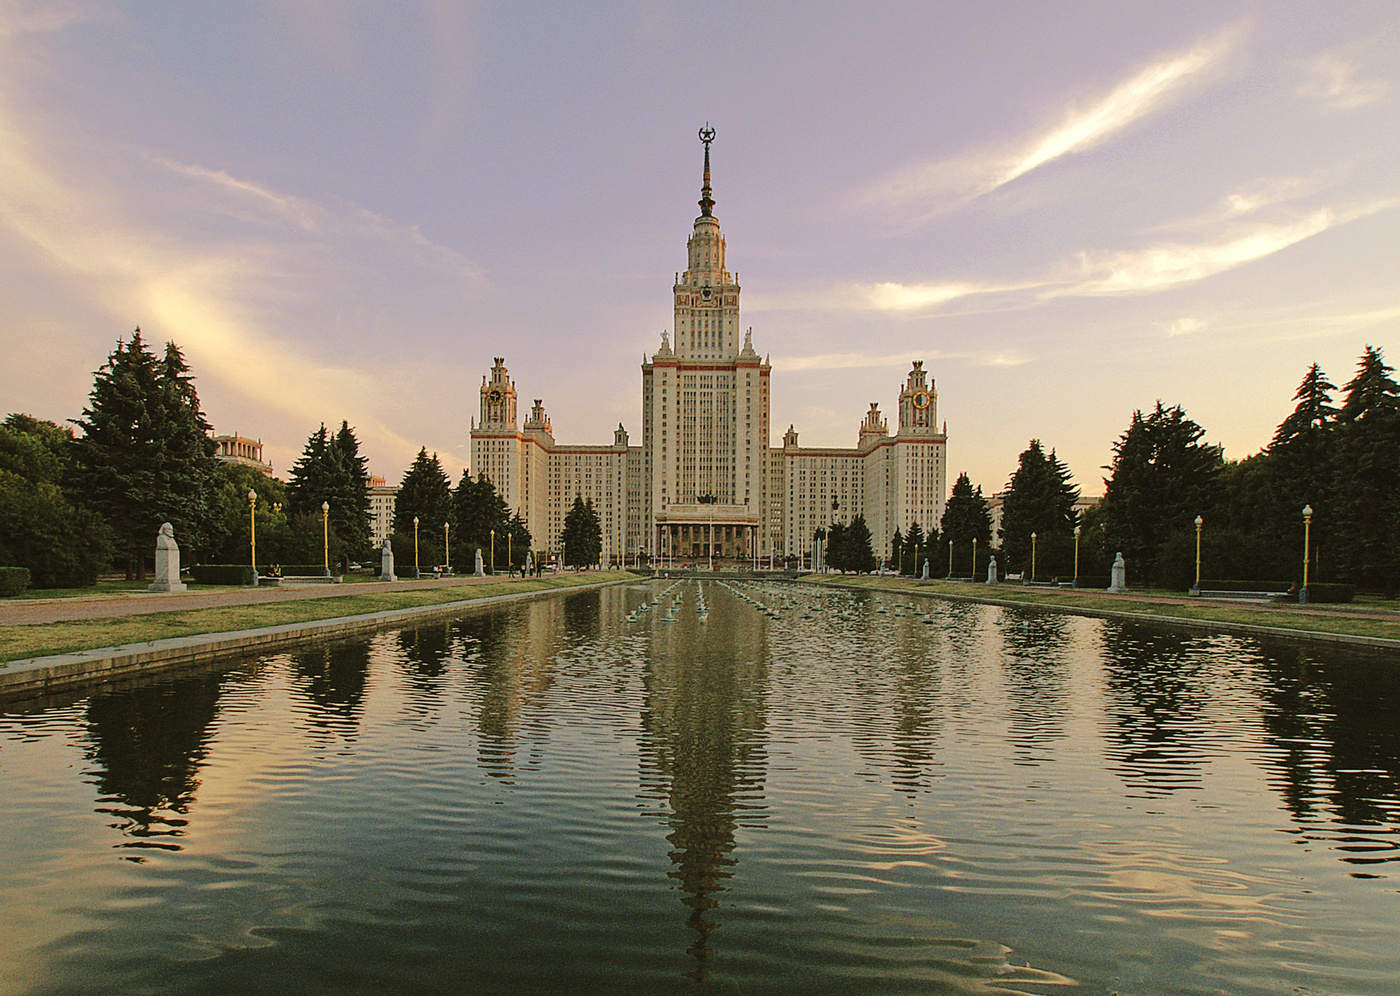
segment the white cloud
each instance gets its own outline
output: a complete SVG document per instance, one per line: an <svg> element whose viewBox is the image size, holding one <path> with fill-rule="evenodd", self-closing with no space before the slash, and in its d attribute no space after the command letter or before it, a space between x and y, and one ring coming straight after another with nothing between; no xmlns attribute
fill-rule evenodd
<svg viewBox="0 0 1400 996"><path fill-rule="evenodd" d="M1090 149L1167 105L1186 86L1203 78L1233 45L1233 30L1184 52L1173 54L1147 65L1094 102L1068 108L1057 123L1040 134L1007 148L981 151L908 170L880 184L868 192L867 200L897 204L923 200L939 210L983 196L1059 158Z"/></svg>
<svg viewBox="0 0 1400 996"><path fill-rule="evenodd" d="M1190 316L1185 316L1167 324L1164 329L1165 333L1168 337L1176 337L1190 335L1200 331L1206 326L1200 319Z"/></svg>
<svg viewBox="0 0 1400 996"><path fill-rule="evenodd" d="M1297 89L1301 96L1319 101L1332 110L1352 110L1384 101L1388 96L1389 84L1383 79L1359 79L1359 65L1336 52L1321 54L1306 65L1310 78Z"/></svg>

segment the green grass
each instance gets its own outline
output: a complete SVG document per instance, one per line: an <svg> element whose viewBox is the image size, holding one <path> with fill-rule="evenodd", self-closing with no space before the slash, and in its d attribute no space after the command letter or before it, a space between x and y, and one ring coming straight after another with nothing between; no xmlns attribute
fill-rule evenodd
<svg viewBox="0 0 1400 996"><path fill-rule="evenodd" d="M987 586L918 581L909 579L857 576L828 576L816 582L827 585L898 591L924 591L939 595L990 598L1002 601L1076 609L1125 612L1152 616L1243 624L1312 633L1328 633L1400 640L1400 612L1379 602L1360 605L1321 605L1306 607L1285 604L1258 606L1188 600L1178 592L1144 591L1122 596L1072 589L1027 589L1012 585ZM1171 601L1153 601L1134 597L1134 595L1169 597Z"/></svg>
<svg viewBox="0 0 1400 996"><path fill-rule="evenodd" d="M65 621L42 624L0 626L0 663L111 646L126 646L170 638L269 627L293 623L473 600L500 594L559 589L631 577L628 573L604 571L464 586L426 588L420 591L356 592L320 598L251 605L182 610L103 619Z"/></svg>

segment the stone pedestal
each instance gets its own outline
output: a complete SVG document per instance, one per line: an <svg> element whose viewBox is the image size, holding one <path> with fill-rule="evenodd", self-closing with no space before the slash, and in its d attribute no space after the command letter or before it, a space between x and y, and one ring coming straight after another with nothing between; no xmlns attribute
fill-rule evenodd
<svg viewBox="0 0 1400 996"><path fill-rule="evenodd" d="M166 593L187 591L187 587L180 579L180 556L178 546L174 538L172 525L167 522L162 525L157 535L155 557L155 579L148 586L149 591Z"/></svg>
<svg viewBox="0 0 1400 996"><path fill-rule="evenodd" d="M380 579L384 581L396 581L394 557L390 539L386 537L383 543L381 555L381 570Z"/></svg>

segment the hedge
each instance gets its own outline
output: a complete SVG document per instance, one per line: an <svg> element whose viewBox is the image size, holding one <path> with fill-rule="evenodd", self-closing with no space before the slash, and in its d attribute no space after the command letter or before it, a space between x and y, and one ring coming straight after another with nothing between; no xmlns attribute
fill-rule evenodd
<svg viewBox="0 0 1400 996"><path fill-rule="evenodd" d="M205 584L248 586L251 581L251 567L247 564L199 564L190 568L191 579L196 583Z"/></svg>
<svg viewBox="0 0 1400 996"><path fill-rule="evenodd" d="M1339 583L1313 583L1308 586L1309 603L1341 604L1353 601L1356 589L1356 585Z"/></svg>
<svg viewBox="0 0 1400 996"><path fill-rule="evenodd" d="M1200 589L1208 591L1244 592L1266 592L1276 594L1286 593L1291 589L1288 583L1232 580L1201 580Z"/></svg>
<svg viewBox="0 0 1400 996"><path fill-rule="evenodd" d="M19 595L30 586L31 574L28 568L18 567L0 567L0 597L7 597Z"/></svg>
<svg viewBox="0 0 1400 996"><path fill-rule="evenodd" d="M1107 590L1111 585L1112 581L1111 576L1106 575L1102 576L1087 575L1081 574L1075 581L1075 587L1085 589L1094 589Z"/></svg>

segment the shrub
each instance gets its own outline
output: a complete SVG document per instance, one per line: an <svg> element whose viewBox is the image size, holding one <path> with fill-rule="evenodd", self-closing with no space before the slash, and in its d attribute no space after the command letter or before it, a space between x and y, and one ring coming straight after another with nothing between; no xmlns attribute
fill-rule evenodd
<svg viewBox="0 0 1400 996"><path fill-rule="evenodd" d="M251 567L246 564L199 564L190 568L191 579L196 583L203 584L234 585L245 586L251 584Z"/></svg>
<svg viewBox="0 0 1400 996"><path fill-rule="evenodd" d="M27 568L19 567L0 567L0 597L7 597L19 595L29 587L30 581L30 572Z"/></svg>
<svg viewBox="0 0 1400 996"><path fill-rule="evenodd" d="M1075 583L1075 587L1086 589L1106 589L1110 587L1112 580L1110 575L1100 576L1080 574Z"/></svg>
<svg viewBox="0 0 1400 996"><path fill-rule="evenodd" d="M1311 583L1308 587L1309 602L1335 604L1352 602L1356 589L1354 584L1334 583Z"/></svg>
<svg viewBox="0 0 1400 996"><path fill-rule="evenodd" d="M1200 589L1210 591L1243 592L1247 591L1252 592L1286 593L1291 589L1288 583L1230 580L1202 580Z"/></svg>

